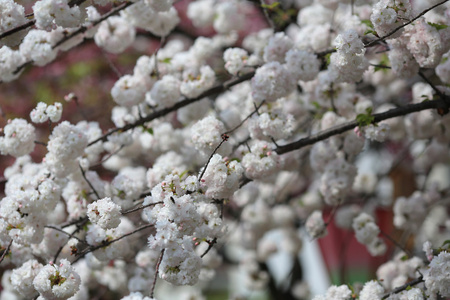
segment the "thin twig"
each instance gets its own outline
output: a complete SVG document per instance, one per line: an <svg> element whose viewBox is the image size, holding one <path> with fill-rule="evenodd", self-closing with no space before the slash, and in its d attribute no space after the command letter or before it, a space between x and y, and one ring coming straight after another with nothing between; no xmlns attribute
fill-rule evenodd
<svg viewBox="0 0 450 300"><path fill-rule="evenodd" d="M103 241L100 245L94 246L92 246L86 249L79 254L78 254L76 259L72 262L72 264L74 263L83 257L87 254L96 250L102 248L106 247L124 238L134 234L147 228L152 227L155 225L153 224L148 224L140 227L134 230L115 239L108 241Z"/></svg>
<svg viewBox="0 0 450 300"><path fill-rule="evenodd" d="M431 81L424 75L422 71L419 71L418 73L421 78L432 87L432 88L439 96L442 99L446 98L446 97Z"/></svg>
<svg viewBox="0 0 450 300"><path fill-rule="evenodd" d="M102 49L101 48L101 52L102 54L105 58L109 66L113 71L117 78L121 78L123 75L116 66L106 52Z"/></svg>
<svg viewBox="0 0 450 300"><path fill-rule="evenodd" d="M45 228L47 228L55 230L64 234L70 237L70 238L74 238L80 242L83 243L87 244L85 243L87 242L85 242L81 239L67 232L66 232L63 230L55 226L50 225L46 225Z"/></svg>
<svg viewBox="0 0 450 300"><path fill-rule="evenodd" d="M0 258L0 263L2 262L9 251L13 241L12 238L7 247L2 254L2 256Z"/></svg>
<svg viewBox="0 0 450 300"><path fill-rule="evenodd" d="M275 31L276 27L273 21L270 17L267 10L267 5L265 1L266 0L260 0L260 4L264 15L270 27L274 29Z"/></svg>
<svg viewBox="0 0 450 300"><path fill-rule="evenodd" d="M445 0L443 1L438 3L428 8L423 11L418 15L409 21L402 25L396 28L389 33L381 37L370 42L363 47L367 48L370 47L379 42L389 37L401 29L405 27L421 17L422 16L431 10L449 1L450 0Z"/></svg>
<svg viewBox="0 0 450 300"><path fill-rule="evenodd" d="M124 147L126 145L120 145L119 149L116 150L110 153L104 158L99 162L96 164L89 167L89 169L92 169L100 166L104 163L114 155L121 151Z"/></svg>
<svg viewBox="0 0 450 300"><path fill-rule="evenodd" d="M202 258L213 248L214 244L218 243L217 242L217 238L214 238L211 242L207 242L209 245L207 249L205 251L200 257Z"/></svg>
<svg viewBox="0 0 450 300"><path fill-rule="evenodd" d="M380 233L391 242L397 247L407 254L409 258L413 256L411 252L394 239L389 235L380 229Z"/></svg>
<svg viewBox="0 0 450 300"><path fill-rule="evenodd" d="M137 211L144 209L148 207L154 206L158 204L162 204L165 202L159 201L161 202L152 203L145 205L132 209L126 211L121 214L124 215Z"/></svg>
<svg viewBox="0 0 450 300"><path fill-rule="evenodd" d="M260 107L264 104L265 104L265 100L263 100L259 105L255 107L255 110L251 113L244 119L241 122L241 123L232 129L224 133L225 134L229 135L230 134L242 126L253 114L257 113Z"/></svg>
<svg viewBox="0 0 450 300"><path fill-rule="evenodd" d="M155 276L153 282L152 288L151 289L150 298L154 299L154 292L156 284L157 278L159 272L159 268L165 252L165 249L163 249L162 251L161 249L161 254L156 265Z"/></svg>
<svg viewBox="0 0 450 300"><path fill-rule="evenodd" d="M103 15L97 20L93 22L90 26L94 27L111 16L116 14L122 10L133 4L133 2L125 2L108 12ZM90 28L89 26L89 28L85 26L81 26L80 28L64 37L61 39L55 44L51 47L54 49L62 44L68 40L81 33L83 33Z"/></svg>
<svg viewBox="0 0 450 300"><path fill-rule="evenodd" d="M81 171L83 177L93 191L97 198L98 199L100 199L100 197L96 190L91 183L86 177L85 172L79 163L79 167Z"/></svg>
<svg viewBox="0 0 450 300"><path fill-rule="evenodd" d="M210 161L214 155L216 153L223 143L227 141L229 137L227 134L222 134L222 140L214 150L209 157L208 160L199 177L198 180L200 182L204 174L205 173Z"/></svg>

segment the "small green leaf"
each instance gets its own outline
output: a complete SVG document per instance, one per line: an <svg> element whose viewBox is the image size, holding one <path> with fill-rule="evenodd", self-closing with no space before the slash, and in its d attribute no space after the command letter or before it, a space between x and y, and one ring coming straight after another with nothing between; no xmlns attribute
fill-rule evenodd
<svg viewBox="0 0 450 300"><path fill-rule="evenodd" d="M317 101L313 101L311 104L317 109L320 109L321 107L321 106Z"/></svg>
<svg viewBox="0 0 450 300"><path fill-rule="evenodd" d="M367 114L358 114L356 118L356 122L357 122L359 127L362 127L367 126L373 123L374 121L374 117L370 114L372 114L372 108L370 107L366 109Z"/></svg>
<svg viewBox="0 0 450 300"><path fill-rule="evenodd" d="M435 23L429 22L427 22L429 25L437 29L438 30L444 29L448 28L448 25Z"/></svg>
<svg viewBox="0 0 450 300"><path fill-rule="evenodd" d="M408 254L407 256L406 254L402 256L401 259L403 261L405 261L409 259Z"/></svg>
<svg viewBox="0 0 450 300"><path fill-rule="evenodd" d="M450 240L445 240L447 241L444 241L441 247L442 248L444 248L446 244L447 246L447 243L450 247Z"/></svg>
<svg viewBox="0 0 450 300"><path fill-rule="evenodd" d="M262 4L261 6L262 8L271 10L275 8L280 5L280 2L275 2L271 4Z"/></svg>
<svg viewBox="0 0 450 300"><path fill-rule="evenodd" d="M172 59L173 58L166 58L159 61L163 63L170 64Z"/></svg>
<svg viewBox="0 0 450 300"><path fill-rule="evenodd" d="M378 36L376 32L376 31L369 29L370 30L366 30L364 33L364 35L372 34L376 36Z"/></svg>
<svg viewBox="0 0 450 300"><path fill-rule="evenodd" d="M154 134L153 128L149 127L151 128L146 128L145 131L146 132L152 135Z"/></svg>
<svg viewBox="0 0 450 300"><path fill-rule="evenodd" d="M367 19L365 20L361 20L361 23L365 24L367 26L372 29L374 29L373 23L369 20Z"/></svg>

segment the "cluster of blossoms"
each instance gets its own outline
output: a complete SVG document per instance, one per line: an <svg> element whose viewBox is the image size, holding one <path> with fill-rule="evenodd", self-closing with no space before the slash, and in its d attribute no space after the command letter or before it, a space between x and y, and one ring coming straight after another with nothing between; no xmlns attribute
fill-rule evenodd
<svg viewBox="0 0 450 300"><path fill-rule="evenodd" d="M1 299L58 299L83 300L99 297L96 286L101 285L126 300L154 300L155 282L160 279L173 285L209 286L223 263L237 264L246 290L230 297L241 298L270 287L273 298L329 300L377 300L416 277L416 286L390 295L388 300L450 297L448 198L449 194L448 175L450 119L444 97L449 97L450 67L450 6L447 2L423 15L420 11L431 6L433 1L381 0L344 1L296 0L260 5L241 0L198 0L183 4L172 0L94 1L42 0L24 6L11 0L0 0L0 79L4 85L18 78L27 65L44 66L57 59L59 51L66 51L90 39L99 50L115 54L142 49L147 37L161 37L157 52L141 55L129 72L107 87L115 107L111 111L112 130L105 131L96 121L62 122L62 103L38 103L28 116L35 125L22 118L8 119L0 133L0 154L16 158L13 164L4 170L5 186L0 203L0 248L4 251L0 261L9 269L3 272ZM386 227L375 217L380 209L393 211L392 225L415 241L378 268L375 279L354 290L347 285L333 286L312 296L300 274L298 256L305 241L302 226L313 240L327 237L333 223L339 228L352 231L356 240L367 248L368 255L380 256L392 249L386 241ZM278 289L270 259L284 255L293 261L290 281ZM171 34L186 24L186 16L192 24L189 37ZM204 299L200 292L189 290L179 298ZM408 254L423 246L427 260ZM1 105L1 113L9 114L9 107ZM215 31L203 38L196 33ZM269 18L273 28L262 25ZM392 118L403 110L407 116Z"/></svg>
<svg viewBox="0 0 450 300"><path fill-rule="evenodd" d="M43 123L48 121L49 120L52 122L57 122L61 119L62 111L62 104L58 102L57 102L53 105L48 105L43 102L39 102L36 107L36 108L31 111L30 115L30 119L35 123Z"/></svg>

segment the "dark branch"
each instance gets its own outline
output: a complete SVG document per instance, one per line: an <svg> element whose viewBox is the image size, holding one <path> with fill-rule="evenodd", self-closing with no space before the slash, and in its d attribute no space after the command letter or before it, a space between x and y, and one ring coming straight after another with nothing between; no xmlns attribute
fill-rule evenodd
<svg viewBox="0 0 450 300"><path fill-rule="evenodd" d="M420 276L420 277L409 282L401 286L396 288L391 292L384 295L383 296L381 299L386 299L393 294L396 294L407 289L412 286L416 285L424 281L422 276Z"/></svg>
<svg viewBox="0 0 450 300"><path fill-rule="evenodd" d="M384 36L381 37L372 41L365 45L365 48L370 47L379 42L384 40L392 35L401 29L405 27L421 17L422 16L431 10L449 1L450 0L445 0L443 1L438 3L428 8L423 11L418 15L409 21L402 25L396 28L392 31Z"/></svg>
<svg viewBox="0 0 450 300"><path fill-rule="evenodd" d="M358 126L358 122L355 120L328 129L286 145L279 146L273 150L278 154L282 154L293 151L318 142L353 129ZM414 104L410 104L405 106L396 108L380 113L372 115L374 119L374 123L400 116L429 109L442 109L447 110L450 105L449 102L444 99L440 99L438 100L432 100Z"/></svg>
<svg viewBox="0 0 450 300"><path fill-rule="evenodd" d="M248 80L252 78L255 72L250 72L237 78L231 80L224 83L211 88L203 93L197 97L189 99L187 98L177 103L171 107L159 110L131 124L128 124L122 127L113 129L108 132L101 137L89 143L88 146L90 146L100 141L106 141L107 137L112 134L116 132L125 132L129 130L143 125L146 123L175 111L190 104L197 102L206 97L214 95L221 93L225 91L229 88L233 86Z"/></svg>

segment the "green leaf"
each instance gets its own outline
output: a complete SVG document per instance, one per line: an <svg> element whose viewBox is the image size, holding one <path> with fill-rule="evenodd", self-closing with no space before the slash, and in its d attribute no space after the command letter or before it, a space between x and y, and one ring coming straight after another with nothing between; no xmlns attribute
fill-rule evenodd
<svg viewBox="0 0 450 300"><path fill-rule="evenodd" d="M373 23L369 20L367 19L365 20L361 20L361 23L365 24L367 26L372 29L374 29Z"/></svg>
<svg viewBox="0 0 450 300"><path fill-rule="evenodd" d="M317 101L313 101L311 104L317 109L320 109L321 107L321 106Z"/></svg>
<svg viewBox="0 0 450 300"><path fill-rule="evenodd" d="M358 114L356 118L356 122L357 122L359 127L362 127L367 126L373 123L374 121L374 117L370 114L372 114L372 108L370 107L366 109L367 114Z"/></svg>
<svg viewBox="0 0 450 300"><path fill-rule="evenodd" d="M163 63L170 64L172 59L173 58L166 58L159 61Z"/></svg>
<svg viewBox="0 0 450 300"><path fill-rule="evenodd" d="M427 22L429 25L437 29L438 30L444 29L448 28L448 25L435 23L429 22Z"/></svg>
<svg viewBox="0 0 450 300"><path fill-rule="evenodd" d="M449 245L450 247L450 240L446 240L446 242L445 240L441 246L442 249L443 247L444 249L445 245Z"/></svg>
<svg viewBox="0 0 450 300"><path fill-rule="evenodd" d="M149 127L151 128L146 128L145 131L146 132L152 135L154 134L153 128Z"/></svg>
<svg viewBox="0 0 450 300"><path fill-rule="evenodd" d="M271 10L275 8L280 5L280 2L275 2L271 4L262 4L261 6L262 8Z"/></svg>
<svg viewBox="0 0 450 300"><path fill-rule="evenodd" d="M364 35L372 34L376 36L378 36L376 32L376 31L369 29L370 30L366 30L364 33Z"/></svg>
<svg viewBox="0 0 450 300"><path fill-rule="evenodd" d="M406 254L402 256L401 259L403 261L404 261L408 260L409 256L408 258L408 254L407 256Z"/></svg>

